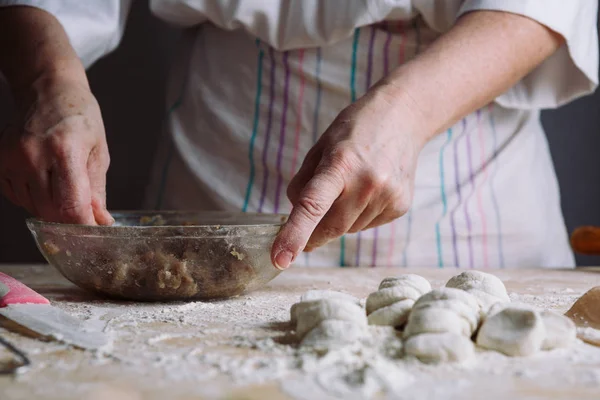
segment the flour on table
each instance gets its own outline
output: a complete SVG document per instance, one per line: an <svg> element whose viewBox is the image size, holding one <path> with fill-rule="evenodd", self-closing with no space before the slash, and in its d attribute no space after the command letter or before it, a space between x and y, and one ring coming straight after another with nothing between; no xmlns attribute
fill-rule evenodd
<svg viewBox="0 0 600 400"><path fill-rule="evenodd" d="M364 311L357 299L346 294L331 291L307 292L291 309L291 319L300 348L311 348L334 359L344 352L347 356L350 347L359 346L363 354L374 354L385 359L390 357L380 353L365 329L365 314L370 325L396 327L397 333L398 352L392 358L413 357L426 364L452 363L465 364L475 357L477 343L479 350L493 350L509 356L520 357L533 355L542 350L549 350L571 346L575 339L575 326L567 317L551 311L538 310L531 306L511 302L502 280L493 275L477 271L466 271L450 279L444 287L432 290L430 283L420 276L411 274L382 280L377 290L368 295ZM360 381L368 388L375 387L366 378ZM330 369L325 369L315 377L328 373L335 373ZM379 385L381 390L390 391L383 385ZM381 383L386 379L376 379ZM474 343L472 338L477 331ZM294 381L288 389L298 382ZM329 383L336 379L327 379Z"/></svg>
<svg viewBox="0 0 600 400"><path fill-rule="evenodd" d="M576 386L593 393L600 393L600 350L575 339L565 348L539 352L530 357L512 358L498 352L476 348L473 356L462 362L456 362L446 353L447 361L432 366L405 355L407 344L401 331L389 326L367 325L368 335L362 341L321 351L299 345L290 317L290 306L300 299L295 293L277 292L267 289L221 302L199 302L167 304L100 301L85 302L67 297L54 305L113 335L115 346L106 354L76 352L76 361L62 361L60 357L68 347L57 343L45 343L21 337L0 329L0 333L29 354L33 362L29 372L15 377L15 388L6 398L19 398L18 384L30 388L40 397L44 397L50 389L69 394L69 399L88 398L99 387L87 381L74 383L68 377L83 365L87 369L97 367L112 374L116 380L120 376L131 377L133 385L144 386L150 383L153 390L167 392L171 398L222 398L225 390L246 385L258 386L275 381L292 399L346 399L384 397L398 399L463 399L465 391L470 393L478 389L487 400L510 398L515 382L531 387L542 387L548 393L560 393L564 386ZM542 311L547 309L566 310L582 293L565 289L548 289L545 295L510 293L512 303L526 303ZM312 272L301 283L309 288L313 282L328 282L332 278L319 271ZM463 309L459 313L466 322L460 330L471 329L474 317ZM600 340L600 331L579 327L578 332ZM439 299L437 307L452 307ZM437 287L446 285L445 280L434 282ZM448 341L441 339L442 349ZM371 282L374 290L378 283Z"/></svg>
<svg viewBox="0 0 600 400"><path fill-rule="evenodd" d="M316 358L310 353L300 354L302 374L295 374L281 381L281 388L296 400L331 399L367 399L382 393L398 393L414 381L414 376L408 371L406 367L383 355L374 348L354 344L331 351L322 357Z"/></svg>
<svg viewBox="0 0 600 400"><path fill-rule="evenodd" d="M595 329L590 327L577 327L577 337L578 337L585 342L592 344L596 346L600 346L600 330Z"/></svg>

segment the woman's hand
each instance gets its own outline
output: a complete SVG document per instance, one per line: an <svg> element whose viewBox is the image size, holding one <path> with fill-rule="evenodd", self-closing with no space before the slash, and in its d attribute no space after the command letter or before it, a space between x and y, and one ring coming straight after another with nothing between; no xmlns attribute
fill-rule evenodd
<svg viewBox="0 0 600 400"><path fill-rule="evenodd" d="M20 97L29 99L15 123L0 133L0 187L5 196L17 205L24 207L33 215L47 221L84 224L110 224L114 221L106 209L105 183L109 157L103 124L99 107L86 82L64 80L37 81L30 93Z"/></svg>
<svg viewBox="0 0 600 400"><path fill-rule="evenodd" d="M416 162L419 152L428 140L447 129L464 116L485 105L507 90L555 52L564 42L564 37L530 18L512 13L482 10L470 12L460 17L456 24L415 58L394 70L362 98L342 112L308 155L300 171L290 184L289 196L294 206L288 221L276 239L272 249L272 261L277 268L286 269L303 248L309 250L341 235L386 223L406 212L411 203Z"/></svg>
<svg viewBox="0 0 600 400"><path fill-rule="evenodd" d="M385 85L378 85L362 98L344 110L340 114L307 155L298 173L292 180L288 188L288 196L293 206L289 219L278 236L273 247L272 258L274 265L281 269L286 268L303 249L309 251L347 233L353 233L387 223L405 214L411 205L417 159L424 142L419 136L408 105L387 94Z"/></svg>
<svg viewBox="0 0 600 400"><path fill-rule="evenodd" d="M48 221L87 224L111 224L113 220L105 207L105 181L109 158L101 115L97 101L91 93L85 71L61 24L53 15L34 7L16 6L0 8L0 66L0 70L10 85L18 112L13 124L0 132L0 189L12 202L25 208L32 214Z"/></svg>

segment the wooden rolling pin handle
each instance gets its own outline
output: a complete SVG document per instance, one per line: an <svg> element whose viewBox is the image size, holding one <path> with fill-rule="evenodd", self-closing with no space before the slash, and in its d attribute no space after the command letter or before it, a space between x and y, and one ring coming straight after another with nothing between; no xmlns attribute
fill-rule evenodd
<svg viewBox="0 0 600 400"><path fill-rule="evenodd" d="M590 226L581 226L574 230L571 235L571 245L574 251L578 253L590 255L600 255L600 227Z"/></svg>

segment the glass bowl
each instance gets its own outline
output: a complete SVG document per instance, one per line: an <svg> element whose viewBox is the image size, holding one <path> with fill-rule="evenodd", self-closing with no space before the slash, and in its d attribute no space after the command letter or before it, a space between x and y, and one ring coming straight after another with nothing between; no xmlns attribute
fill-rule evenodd
<svg viewBox="0 0 600 400"><path fill-rule="evenodd" d="M286 219L286 215L221 212L189 212L168 211L164 212L112 212L116 222L113 226L96 226L50 223L32 219L27 220L27 225L32 233L38 247L48 262L69 280L81 288L114 298L143 301L164 301L227 298L257 289L276 277L280 271L273 266L270 257L270 251L275 238Z"/></svg>

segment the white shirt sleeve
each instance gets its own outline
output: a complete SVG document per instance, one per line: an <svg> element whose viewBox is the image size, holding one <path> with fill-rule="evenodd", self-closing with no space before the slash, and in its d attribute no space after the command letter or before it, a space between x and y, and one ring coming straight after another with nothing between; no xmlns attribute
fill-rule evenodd
<svg viewBox="0 0 600 400"><path fill-rule="evenodd" d="M66 32L72 45L86 69L96 61L116 48L121 40L132 0L0 0L0 7L15 6L30 6L42 9L54 15L62 25Z"/></svg>
<svg viewBox="0 0 600 400"><path fill-rule="evenodd" d="M299 1L281 0L150 0L150 7L153 13L161 19L181 27L190 27L209 21L220 28L227 30L242 29L280 51L305 47L321 46L334 43L352 36L355 28L382 21L393 7L388 5L380 7L376 6L373 0L325 0L303 0ZM379 12L376 16L371 12Z"/></svg>
<svg viewBox="0 0 600 400"><path fill-rule="evenodd" d="M457 16L476 10L496 10L514 13L528 17L546 26L564 37L567 41L559 50L508 91L495 100L504 107L524 109L552 108L560 106L576 98L593 92L598 84L598 43L597 20L598 2L595 0L465 0Z"/></svg>

